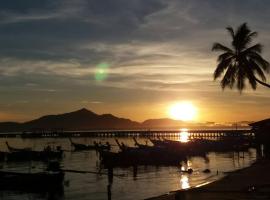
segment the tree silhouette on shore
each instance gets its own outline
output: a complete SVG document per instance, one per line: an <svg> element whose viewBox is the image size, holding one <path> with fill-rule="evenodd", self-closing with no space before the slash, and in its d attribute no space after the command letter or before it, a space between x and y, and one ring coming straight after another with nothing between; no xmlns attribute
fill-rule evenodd
<svg viewBox="0 0 270 200"><path fill-rule="evenodd" d="M216 69L214 73L214 81L218 78L223 76L221 83L222 90L228 87L232 89L235 85L240 92L245 88L247 79L253 90L255 90L258 83L266 87L270 88L270 85L266 83L265 73L269 73L270 68L269 63L261 56L262 50L262 45L260 44L251 45L253 37L257 36L257 32L252 32L249 28L245 22L235 30L231 27L226 28L230 35L232 39L231 48L227 47L222 44L218 43L213 43L212 51L220 51L223 53L219 55L217 60L218 62Z"/></svg>

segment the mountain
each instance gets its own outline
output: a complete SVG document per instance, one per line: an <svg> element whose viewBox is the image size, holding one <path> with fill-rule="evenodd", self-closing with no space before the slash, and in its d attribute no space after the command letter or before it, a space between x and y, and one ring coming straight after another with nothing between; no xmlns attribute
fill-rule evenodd
<svg viewBox="0 0 270 200"><path fill-rule="evenodd" d="M0 122L0 132L10 132L23 131L22 125L21 123L11 122Z"/></svg>
<svg viewBox="0 0 270 200"><path fill-rule="evenodd" d="M0 132L28 131L38 129L42 129L46 130L51 129L60 129L72 131L73 130L81 130L114 129L132 129L140 127L140 123L132 121L128 119L123 118L119 118L113 115L109 114L105 114L99 115L84 108L73 112L55 115L49 115L41 117L40 118L23 123L9 122L0 122Z"/></svg>
<svg viewBox="0 0 270 200"><path fill-rule="evenodd" d="M22 124L25 130L36 129L53 129L76 130L83 130L104 129L127 129L139 127L140 125L139 123L123 118L119 118L110 114L99 115L84 108L73 112L56 115L48 115Z"/></svg>

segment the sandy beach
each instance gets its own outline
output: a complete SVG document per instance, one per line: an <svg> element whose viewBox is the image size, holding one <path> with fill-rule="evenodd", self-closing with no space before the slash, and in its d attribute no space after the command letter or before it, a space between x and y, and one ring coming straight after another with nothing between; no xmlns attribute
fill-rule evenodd
<svg viewBox="0 0 270 200"><path fill-rule="evenodd" d="M242 169L229 173L223 178L219 180L204 186L187 190L181 191L172 192L172 193L148 199L149 200L210 200L219 199L217 200L250 199L270 199L270 171L269 173L270 165L270 160L262 159L257 161L249 167Z"/></svg>

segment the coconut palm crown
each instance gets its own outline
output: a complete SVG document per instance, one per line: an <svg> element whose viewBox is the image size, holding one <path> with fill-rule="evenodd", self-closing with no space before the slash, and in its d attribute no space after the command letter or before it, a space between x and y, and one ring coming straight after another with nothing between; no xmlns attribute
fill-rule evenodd
<svg viewBox="0 0 270 200"><path fill-rule="evenodd" d="M217 60L218 62L216 69L214 73L214 80L224 75L221 81L221 86L223 90L227 87L232 89L235 85L240 92L245 88L246 84L246 80L248 80L253 90L255 90L258 83L265 86L270 88L270 85L266 83L265 73L269 73L269 63L261 56L262 50L262 45L260 44L251 45L252 39L257 36L257 32L252 32L249 28L245 22L235 30L231 27L226 28L230 35L232 39L231 48L225 46L219 43L214 43L211 51L219 51L223 52L219 55Z"/></svg>

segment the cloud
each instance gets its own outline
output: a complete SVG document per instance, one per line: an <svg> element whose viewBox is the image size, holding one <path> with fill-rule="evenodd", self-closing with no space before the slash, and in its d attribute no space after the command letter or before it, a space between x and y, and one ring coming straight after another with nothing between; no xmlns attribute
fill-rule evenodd
<svg viewBox="0 0 270 200"><path fill-rule="evenodd" d="M84 100L80 102L83 104L103 104L103 102L99 101L94 101Z"/></svg>
<svg viewBox="0 0 270 200"><path fill-rule="evenodd" d="M6 104L27 95L33 104L38 108L40 98L61 108L63 102L68 107L79 102L87 104L97 104L110 101L113 105L141 102L145 104L155 101L167 101L171 99L192 98L202 102L209 102L213 105L222 105L229 106L231 99L240 99L237 105L241 103L253 106L261 103L265 108L269 107L269 93L260 87L256 92L247 90L244 94L245 98L240 97L237 91L227 91L222 93L218 82L213 82L212 74L216 64L216 54L211 52L211 45L217 40L229 46L229 38L224 27L230 25L234 27L244 22L248 22L252 30L258 30L259 36L255 41L261 41L265 47L264 57L270 59L270 26L264 21L270 17L270 7L268 1L241 0L237 1L228 0L220 2L213 0L185 0L181 1L175 0L62 0L12 0L14 1L0 1L0 91L6 94L0 102ZM100 82L95 81L94 77L97 65L104 62L109 64L107 79ZM24 110L23 106L15 108ZM71 92L77 94L70 97Z"/></svg>

